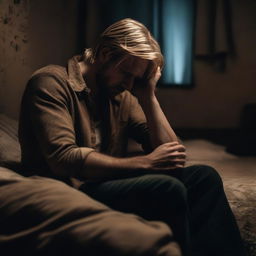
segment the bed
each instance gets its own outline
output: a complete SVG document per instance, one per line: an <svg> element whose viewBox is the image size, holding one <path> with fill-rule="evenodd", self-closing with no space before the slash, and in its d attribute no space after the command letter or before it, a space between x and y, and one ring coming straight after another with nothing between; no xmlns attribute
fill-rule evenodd
<svg viewBox="0 0 256 256"><path fill-rule="evenodd" d="M233 155L226 152L225 147L203 139L184 140L184 143L187 149L188 165L195 164L205 164L214 167L222 177L226 194L237 221L243 239L249 256L256 256L256 157L242 157Z"/></svg>
<svg viewBox="0 0 256 256"><path fill-rule="evenodd" d="M192 140L185 140L184 143L187 149L187 156L188 158L187 165L198 164L207 164L217 169L223 179L225 191L236 218L249 256L256 256L256 174L256 157L240 157L230 154L225 151L225 147L206 140L198 139L194 139ZM17 122L3 114L0 114L0 166L4 166L5 166L14 171L14 176L20 161L20 150L17 135ZM3 173L0 168L0 178Z"/></svg>

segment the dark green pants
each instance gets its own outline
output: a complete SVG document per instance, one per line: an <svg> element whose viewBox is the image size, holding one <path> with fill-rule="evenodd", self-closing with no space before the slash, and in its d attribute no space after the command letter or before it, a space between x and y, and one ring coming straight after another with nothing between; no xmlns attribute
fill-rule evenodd
<svg viewBox="0 0 256 256"><path fill-rule="evenodd" d="M159 220L169 224L173 231L175 239L179 242L184 255L201 256L240 256L245 255L239 231L236 222L225 195L221 178L215 170L208 166L198 165L169 171L162 173L151 173L138 176L101 182L88 182L81 187L81 190L93 198L107 205L116 210L137 214L148 220Z"/></svg>

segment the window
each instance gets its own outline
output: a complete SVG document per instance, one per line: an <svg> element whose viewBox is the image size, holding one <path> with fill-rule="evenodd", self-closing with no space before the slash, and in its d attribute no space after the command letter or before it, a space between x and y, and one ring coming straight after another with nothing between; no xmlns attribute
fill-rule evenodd
<svg viewBox="0 0 256 256"><path fill-rule="evenodd" d="M154 1L156 6L154 9L154 21L153 32L160 43L165 59L165 66L162 77L162 83L167 86L172 86L187 87L192 85L192 72L193 50L193 40L194 18L194 5L192 0L161 0Z"/></svg>

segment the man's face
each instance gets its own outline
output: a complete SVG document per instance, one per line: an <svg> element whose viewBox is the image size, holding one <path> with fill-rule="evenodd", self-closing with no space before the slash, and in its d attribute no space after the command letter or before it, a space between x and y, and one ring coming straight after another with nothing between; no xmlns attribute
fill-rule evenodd
<svg viewBox="0 0 256 256"><path fill-rule="evenodd" d="M99 87L104 86L107 90L110 97L113 97L125 90L131 91L135 83L139 81L144 79L147 68L150 61L142 59L138 57L130 56L126 56L123 61L119 64L113 63L109 61L104 64L98 69L97 76L97 82Z"/></svg>

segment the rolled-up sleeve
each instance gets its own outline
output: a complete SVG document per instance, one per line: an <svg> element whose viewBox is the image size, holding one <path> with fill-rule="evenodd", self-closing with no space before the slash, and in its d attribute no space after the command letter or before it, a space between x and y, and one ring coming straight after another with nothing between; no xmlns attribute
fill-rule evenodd
<svg viewBox="0 0 256 256"><path fill-rule="evenodd" d="M74 126L74 119L75 113L74 107L72 104L72 91L68 86L63 86L63 80L61 83L56 77L46 76L39 76L31 79L26 93L26 100L29 105L28 111L30 121L38 147L51 170L56 175L65 177L68 176L76 176L84 166L86 158L90 152L95 150L91 148L78 146L76 140L76 134Z"/></svg>

